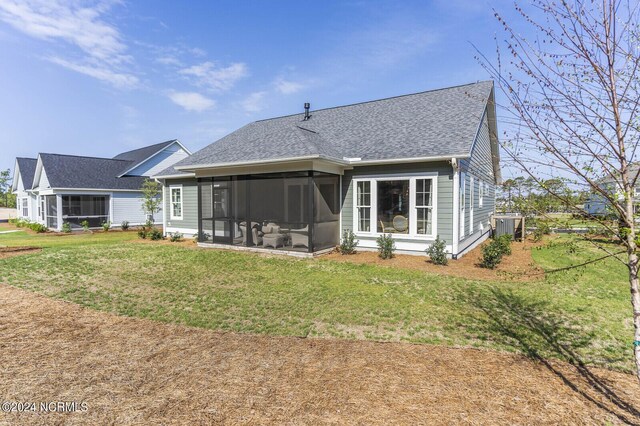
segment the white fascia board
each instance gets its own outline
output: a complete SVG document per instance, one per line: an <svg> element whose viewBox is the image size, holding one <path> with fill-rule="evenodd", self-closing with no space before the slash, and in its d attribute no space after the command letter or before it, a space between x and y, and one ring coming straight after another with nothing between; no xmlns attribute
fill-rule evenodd
<svg viewBox="0 0 640 426"><path fill-rule="evenodd" d="M152 179L159 180L167 179L186 178L195 178L195 173L185 173L187 174L167 175L159 175L151 176Z"/></svg>
<svg viewBox="0 0 640 426"><path fill-rule="evenodd" d="M309 160L322 160L344 166L373 165L427 162L450 161L452 157L450 155L444 156L414 157L389 159L365 160L358 160L354 159L350 160L342 160L330 159L316 154L311 156L293 157L289 158L268 160L257 160L242 162L220 163L215 164L175 166L175 169L188 171L202 169L221 168L242 166L258 165L280 163L288 163ZM455 158L469 158L471 154L454 155Z"/></svg>

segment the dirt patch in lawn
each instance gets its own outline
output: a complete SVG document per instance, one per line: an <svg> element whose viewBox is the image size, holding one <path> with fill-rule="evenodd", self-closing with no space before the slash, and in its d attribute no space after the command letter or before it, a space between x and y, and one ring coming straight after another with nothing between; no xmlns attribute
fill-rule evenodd
<svg viewBox="0 0 640 426"><path fill-rule="evenodd" d="M41 251L41 248L36 247L24 246L18 246L16 247L0 247L0 259L20 255L33 253Z"/></svg>
<svg viewBox="0 0 640 426"><path fill-rule="evenodd" d="M269 337L218 332L122 317L94 311L0 284L0 395L6 401L74 401L87 403L87 412L65 413L0 413L0 423L25 424L61 423L70 424L321 424L594 424L639 422L640 388L633 376L596 368L581 370L561 362L535 362L521 356L494 352L397 343Z"/></svg>
<svg viewBox="0 0 640 426"><path fill-rule="evenodd" d="M482 256L480 245L457 260L450 260L447 266L436 265L430 262L427 256L421 256L398 254L393 258L384 260L379 258L377 252L367 251L361 251L352 255L342 255L336 251L320 258L348 262L414 269L432 273L455 276L470 279L493 280L506 278L518 281L534 281L544 278L544 271L537 266L532 256L531 251L543 243L526 240L522 242L512 242L512 255L503 257L502 261L495 270L479 267Z"/></svg>

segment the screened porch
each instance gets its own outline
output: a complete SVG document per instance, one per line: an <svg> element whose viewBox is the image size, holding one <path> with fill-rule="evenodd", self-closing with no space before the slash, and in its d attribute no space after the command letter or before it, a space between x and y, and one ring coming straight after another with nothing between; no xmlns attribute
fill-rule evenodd
<svg viewBox="0 0 640 426"><path fill-rule="evenodd" d="M198 239L200 243L212 243L244 247L261 248L271 250L310 253L334 247L338 244L340 204L339 195L339 176L315 171L295 172L199 178L198 200L199 212L199 222Z"/></svg>

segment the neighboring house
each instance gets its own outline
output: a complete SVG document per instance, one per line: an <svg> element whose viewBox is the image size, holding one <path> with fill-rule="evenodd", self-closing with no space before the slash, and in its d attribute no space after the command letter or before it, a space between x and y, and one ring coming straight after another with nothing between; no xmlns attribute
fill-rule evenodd
<svg viewBox="0 0 640 426"><path fill-rule="evenodd" d="M90 227L99 227L106 222L119 227L122 221L127 221L132 225L144 224L147 218L142 208L142 199L141 186L146 178L188 157L190 153L178 140L172 140L119 154L112 158L106 158L40 153L36 159L17 158L14 174L13 191L18 198L18 216L42 223L53 230L60 230L66 221L75 229L82 227L82 222L88 221ZM160 221L161 213L157 213L154 220Z"/></svg>
<svg viewBox="0 0 640 426"><path fill-rule="evenodd" d="M421 254L439 236L446 241L448 253L457 258L485 239L490 234L490 220L495 208L495 188L500 176L493 81L483 82L313 111L306 104L304 113L254 122L226 136L155 176L164 183L164 231L197 235L202 246L229 246L275 250L293 253L318 253L335 248L344 231L353 231L359 240L359 249L376 250L376 237L384 233L393 235L398 252Z"/></svg>
<svg viewBox="0 0 640 426"><path fill-rule="evenodd" d="M599 193L594 192L586 199L584 206L584 210L587 214L595 216L603 216L616 215L615 211L611 207L608 200ZM599 187L615 197L621 202L624 201L624 197L622 187L616 180L611 177L601 179L597 182ZM640 180L634 188L633 194L634 204L634 213L640 213ZM640 171L640 164L633 163L629 167L629 176L636 176Z"/></svg>
<svg viewBox="0 0 640 426"><path fill-rule="evenodd" d="M16 196L17 217L21 217L35 221L37 218L37 197L31 191L37 160L38 159L17 157L15 163L14 170L14 174L12 182L12 191Z"/></svg>

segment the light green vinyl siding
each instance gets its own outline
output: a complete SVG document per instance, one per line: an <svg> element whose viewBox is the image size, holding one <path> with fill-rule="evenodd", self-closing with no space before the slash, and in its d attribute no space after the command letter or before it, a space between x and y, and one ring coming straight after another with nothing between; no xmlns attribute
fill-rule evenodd
<svg viewBox="0 0 640 426"><path fill-rule="evenodd" d="M352 170L346 170L342 180L342 230L353 230L353 189L352 179L359 176L374 175L383 175L396 176L406 174L430 173L437 172L437 233L450 245L453 239L453 168L448 162L439 162L437 163L412 163L372 166L357 167ZM393 236L397 241L402 241L402 236Z"/></svg>
<svg viewBox="0 0 640 426"><path fill-rule="evenodd" d="M459 251L463 250L468 246L475 242L482 234L488 232L490 216L495 212L495 186L491 147L488 122L485 114L474 145L470 159L460 161L460 169L465 175L466 184L465 189L467 204L465 211L464 226L465 230L464 235L460 240ZM470 194L471 188L470 181L472 175L474 182L474 203L473 226L473 233L470 232L470 217L471 213L470 204ZM479 191L480 181L484 182L484 188L485 188L482 208L479 204ZM481 223L484 227L481 233Z"/></svg>
<svg viewBox="0 0 640 426"><path fill-rule="evenodd" d="M164 187L164 206L166 214L167 227L178 228L192 229L197 231L198 225L198 200L197 193L198 187L195 178L189 179L166 179ZM171 207L170 186L175 185L182 185L182 220L175 219L171 219Z"/></svg>

